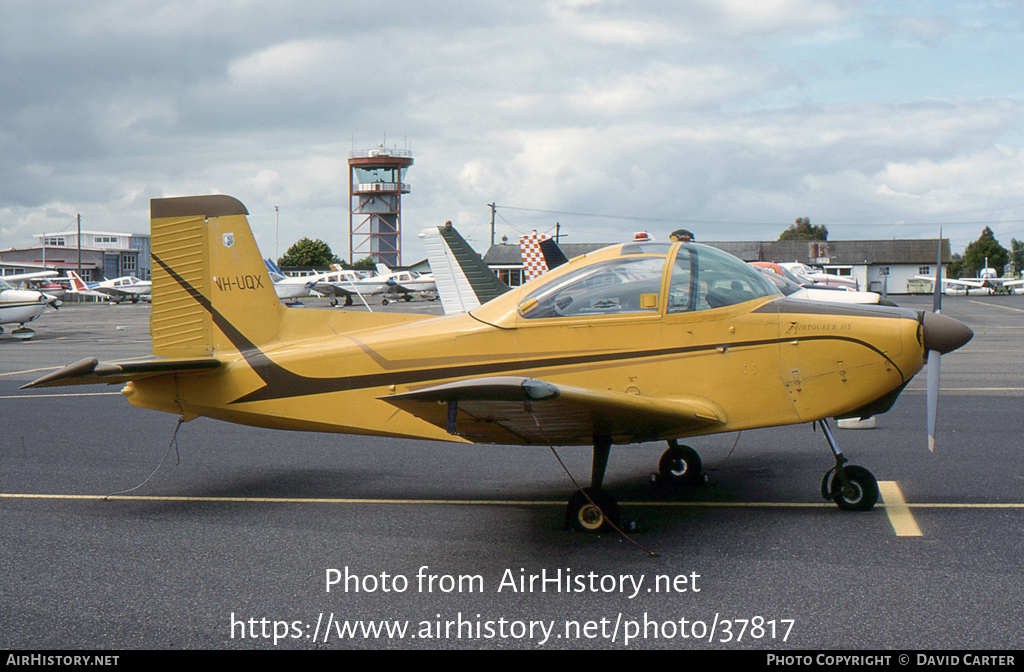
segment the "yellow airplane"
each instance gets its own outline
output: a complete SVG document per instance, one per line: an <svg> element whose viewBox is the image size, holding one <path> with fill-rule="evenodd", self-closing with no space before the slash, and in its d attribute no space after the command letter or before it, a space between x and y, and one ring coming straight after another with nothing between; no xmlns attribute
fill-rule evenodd
<svg viewBox="0 0 1024 672"><path fill-rule="evenodd" d="M887 411L929 355L953 351L973 337L970 328L944 315L897 308L801 302L784 298L760 273L723 251L689 242L626 243L585 255L465 313L440 317L329 310L291 310L280 304L248 224L244 204L227 195L156 199L151 202L152 296L151 331L155 360L111 363L85 359L30 383L26 387L97 383L124 384L122 393L135 406L179 414L185 421L200 416L260 427L478 443L593 446L591 485L572 495L565 516L570 527L590 532L618 524L618 505L602 486L611 446L665 439L669 445L658 466L662 479L685 483L701 478L699 454L676 441L683 437L818 421L836 460L822 482L823 495L845 510L869 510L878 500L877 482L867 469L847 464L830 430L827 418L866 417Z"/></svg>

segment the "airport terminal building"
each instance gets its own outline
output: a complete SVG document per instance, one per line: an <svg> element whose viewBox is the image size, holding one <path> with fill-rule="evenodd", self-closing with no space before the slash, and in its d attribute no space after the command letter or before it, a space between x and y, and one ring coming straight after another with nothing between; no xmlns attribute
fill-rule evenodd
<svg viewBox="0 0 1024 672"><path fill-rule="evenodd" d="M91 231L82 231L80 249L77 232L35 234L40 244L26 248L13 248L0 250L0 261L15 263L26 262L45 265L64 274L69 270L77 271L80 260L83 280L93 282L124 276L135 276L143 280L151 279L150 234Z"/></svg>

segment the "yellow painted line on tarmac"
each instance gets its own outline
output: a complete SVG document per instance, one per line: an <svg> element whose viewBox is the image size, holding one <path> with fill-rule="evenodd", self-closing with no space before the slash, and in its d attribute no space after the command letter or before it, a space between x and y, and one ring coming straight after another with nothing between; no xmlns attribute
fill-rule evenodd
<svg viewBox="0 0 1024 672"><path fill-rule="evenodd" d="M492 500L402 499L344 498L308 498L262 497L196 496L76 495L0 493L0 499L84 500L175 502L267 503L306 504L360 504L393 505L505 505L523 506L565 505L565 501Z"/></svg>
<svg viewBox="0 0 1024 672"><path fill-rule="evenodd" d="M997 307L1012 311L1024 313L1024 310L1016 308L1001 305L994 303L982 302L974 300L970 300L970 302L981 305Z"/></svg>
<svg viewBox="0 0 1024 672"><path fill-rule="evenodd" d="M20 395L1 395L0 399L29 399L55 397L75 397L98 396L111 396L116 395L120 396L121 392L103 392L81 393L61 393L39 394L28 393Z"/></svg>
<svg viewBox="0 0 1024 672"><path fill-rule="evenodd" d="M33 373L43 371L57 370L62 367L58 366L55 366L53 367L46 367L26 370L3 373L0 373L0 377L16 375L28 373Z"/></svg>
<svg viewBox="0 0 1024 672"><path fill-rule="evenodd" d="M172 502L274 503L303 504L442 505L507 506L565 506L565 500L480 500L424 499L342 498L238 497L220 496L73 495L64 494L0 493L0 499L81 500L98 501L102 500ZM619 505L644 507L705 508L835 508L833 503L733 502L686 502L622 501ZM895 504L883 496L883 503L880 508L898 507L913 508L1012 509L1024 509L1024 503L943 503ZM880 488L885 481L879 483Z"/></svg>
<svg viewBox="0 0 1024 672"><path fill-rule="evenodd" d="M1007 391L1020 392L1024 391L1024 387L963 387L959 388L949 387L950 388L942 387L939 392L1005 392ZM926 388L906 388L905 392L926 392Z"/></svg>
<svg viewBox="0 0 1024 672"><path fill-rule="evenodd" d="M923 536L921 531L916 522L898 485L895 481L879 481L878 486L885 510L896 536L901 537L905 536L916 537Z"/></svg>

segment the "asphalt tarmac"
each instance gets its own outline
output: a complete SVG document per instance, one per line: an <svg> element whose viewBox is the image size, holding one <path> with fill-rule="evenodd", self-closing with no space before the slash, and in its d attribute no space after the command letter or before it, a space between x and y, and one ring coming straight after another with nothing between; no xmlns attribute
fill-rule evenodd
<svg viewBox="0 0 1024 672"><path fill-rule="evenodd" d="M605 484L638 527L629 537L565 531L563 506L573 487L550 449L456 444L259 430L201 418L182 425L172 446L176 416L133 408L113 385L19 391L19 387L48 371L90 355L106 361L149 355L148 305L68 305L37 320L33 341L0 340L0 649L637 648L744 649L1019 649L1024 625L1021 530L1024 519L1024 297L945 297L942 311L976 330L969 345L943 358L937 452L927 451L923 371L873 430L836 430L837 439L849 460L869 468L886 488L885 501L868 513L846 513L820 499L820 479L833 462L824 436L805 425L693 439L710 477L705 485L680 490L650 482L664 444L613 448ZM578 480L589 480L590 448L561 448L557 453ZM904 307L930 308L930 297L894 297ZM410 303L382 309L440 312L436 304Z"/></svg>

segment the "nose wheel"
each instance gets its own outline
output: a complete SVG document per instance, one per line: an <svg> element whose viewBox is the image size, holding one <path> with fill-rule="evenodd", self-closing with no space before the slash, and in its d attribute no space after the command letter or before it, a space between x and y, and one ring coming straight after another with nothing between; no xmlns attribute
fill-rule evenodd
<svg viewBox="0 0 1024 672"><path fill-rule="evenodd" d="M847 511L867 511L873 508L877 502L879 495L877 480L869 470L857 465L848 465L847 460L838 449L827 420L819 421L836 461L836 465L824 475L821 486L821 492L824 499L833 501L841 509Z"/></svg>
<svg viewBox="0 0 1024 672"><path fill-rule="evenodd" d="M699 454L691 447L679 444L675 439L668 441L668 448L659 459L658 472L653 479L657 482L663 482L682 485L688 485L705 482L707 478L702 469L702 464Z"/></svg>

